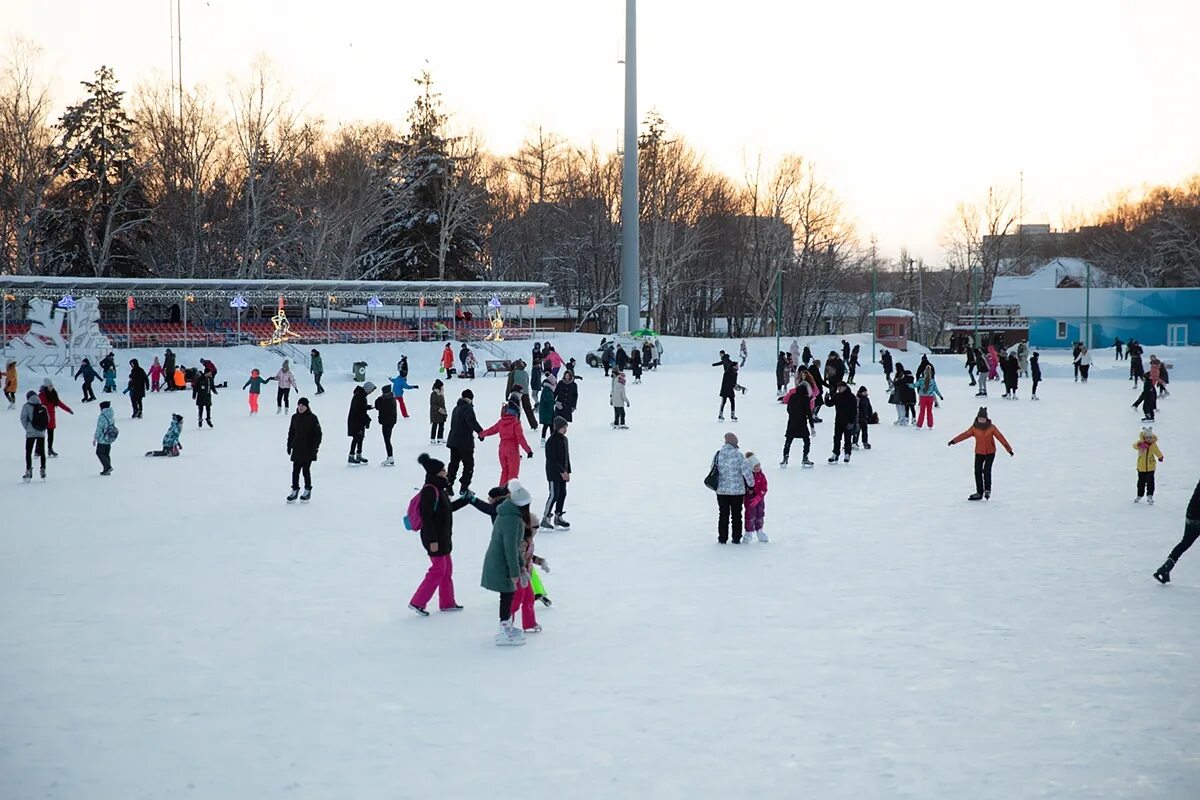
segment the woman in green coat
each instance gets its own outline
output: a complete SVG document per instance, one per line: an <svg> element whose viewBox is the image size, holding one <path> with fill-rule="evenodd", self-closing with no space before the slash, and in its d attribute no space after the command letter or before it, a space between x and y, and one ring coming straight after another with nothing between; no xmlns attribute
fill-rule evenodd
<svg viewBox="0 0 1200 800"><path fill-rule="evenodd" d="M495 638L497 645L523 645L525 641L523 630L512 623L512 601L521 579L522 566L521 547L528 526L531 495L515 478L508 483L509 497L498 508L489 545L484 558L481 582L483 588L499 593L499 609L500 629Z"/></svg>
<svg viewBox="0 0 1200 800"><path fill-rule="evenodd" d="M555 412L555 404L556 400L554 391L549 381L543 381L538 403L538 415L541 426L541 437L543 444L551 431Z"/></svg>

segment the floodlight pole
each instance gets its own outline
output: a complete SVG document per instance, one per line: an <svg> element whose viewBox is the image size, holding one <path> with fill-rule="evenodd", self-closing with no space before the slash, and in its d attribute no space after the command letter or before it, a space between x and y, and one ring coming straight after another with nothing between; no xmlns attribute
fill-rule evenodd
<svg viewBox="0 0 1200 800"><path fill-rule="evenodd" d="M638 161L637 110L636 37L636 0L626 0L624 144L622 182L622 234L620 302L628 309L630 329L641 327L641 288L640 283Z"/></svg>

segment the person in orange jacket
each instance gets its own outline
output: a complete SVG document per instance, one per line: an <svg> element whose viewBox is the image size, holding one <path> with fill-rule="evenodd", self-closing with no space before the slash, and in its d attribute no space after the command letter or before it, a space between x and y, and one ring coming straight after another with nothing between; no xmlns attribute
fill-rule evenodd
<svg viewBox="0 0 1200 800"><path fill-rule="evenodd" d="M520 415L521 411L520 396L518 392L513 392L502 409L500 419L492 426L479 433L479 440L483 441L489 436L496 434L500 435L499 458L501 469L500 485L506 485L510 479L519 478L520 464L519 448L525 450L527 457L533 457L533 452L524 435Z"/></svg>
<svg viewBox="0 0 1200 800"><path fill-rule="evenodd" d="M1155 480L1156 464L1164 460L1164 455L1158 445L1158 438L1149 426L1142 429L1137 441L1132 445L1137 453L1137 493L1134 502L1140 503L1144 495L1149 505L1154 505Z"/></svg>
<svg viewBox="0 0 1200 800"><path fill-rule="evenodd" d="M967 498L973 501L990 498L992 466L997 452L996 444L998 440L1011 457L1015 454L1009 443L990 419L986 407L980 407L973 425L949 441L947 446L952 446L969 438L975 439L975 449L974 472L976 491Z"/></svg>

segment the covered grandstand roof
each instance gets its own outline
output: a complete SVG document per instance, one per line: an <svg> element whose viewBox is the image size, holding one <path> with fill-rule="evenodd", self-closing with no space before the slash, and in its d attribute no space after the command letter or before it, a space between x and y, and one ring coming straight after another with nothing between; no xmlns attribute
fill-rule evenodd
<svg viewBox="0 0 1200 800"><path fill-rule="evenodd" d="M401 303L417 301L422 298L430 302L448 301L458 298L466 302L486 301L497 295L501 300L523 301L548 289L548 284L541 282L465 281L346 281L281 279L259 280L219 279L129 279L50 276L28 276L0 275L0 291L16 300L38 297L58 297L65 294L94 296L103 301L124 300L129 296L143 300L174 300L190 295L197 300L227 300L238 294L251 303L275 302L281 294L289 303L324 302L332 295L340 302L365 301L376 296L383 302Z"/></svg>

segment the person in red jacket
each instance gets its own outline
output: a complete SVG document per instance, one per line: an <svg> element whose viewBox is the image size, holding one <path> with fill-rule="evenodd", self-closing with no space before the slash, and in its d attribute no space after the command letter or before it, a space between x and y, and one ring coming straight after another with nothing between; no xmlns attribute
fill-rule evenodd
<svg viewBox="0 0 1200 800"><path fill-rule="evenodd" d="M478 437L482 442L489 436L496 434L500 435L499 456L501 471L500 485L506 485L510 479L519 478L520 466L519 450L524 449L528 457L532 458L533 452L524 435L520 417L521 406L519 392L513 392L502 410L501 415L497 423L481 432Z"/></svg>
<svg viewBox="0 0 1200 800"><path fill-rule="evenodd" d="M1016 454L998 428L992 424L986 407L980 407L975 421L972 426L949 441L949 447L973 437L975 444L975 456L974 469L976 492L969 496L968 500L975 501L983 499L990 499L991 489L991 470L997 451L996 444L998 440L1011 457Z"/></svg>
<svg viewBox="0 0 1200 800"><path fill-rule="evenodd" d="M49 458L59 456L54 449L54 440L56 425L56 410L60 408L73 416L73 411L60 399L51 379L47 377L43 381L43 385L38 394L41 403L46 407L48 419L46 435L46 443Z"/></svg>
<svg viewBox="0 0 1200 800"><path fill-rule="evenodd" d="M151 383L151 392L159 392L164 372L164 369L160 362L158 357L154 357L153 362L148 372Z"/></svg>
<svg viewBox="0 0 1200 800"><path fill-rule="evenodd" d="M449 342L447 342L441 356L441 365L445 373L446 380L453 378L455 373L454 365L455 361L454 353Z"/></svg>

